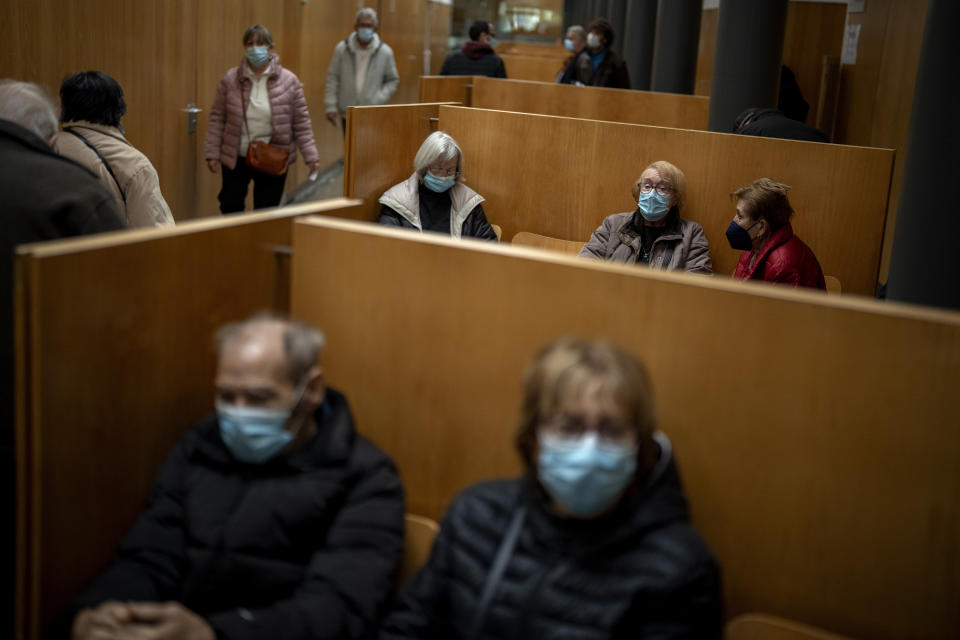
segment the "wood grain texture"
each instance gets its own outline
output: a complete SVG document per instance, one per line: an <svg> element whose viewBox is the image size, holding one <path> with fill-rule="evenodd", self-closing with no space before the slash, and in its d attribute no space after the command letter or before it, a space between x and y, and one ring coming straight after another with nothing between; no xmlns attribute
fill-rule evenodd
<svg viewBox="0 0 960 640"><path fill-rule="evenodd" d="M859 638L928 640L960 636L960 475L960 406L955 401L955 381L960 373L960 314L746 283L604 265L528 249L430 237L341 221L307 221L294 224L293 313L323 329L330 340L324 360L332 384L349 394L359 429L394 457L404 478L410 510L437 518L461 488L484 479L515 474L521 469L511 442L519 412L523 371L537 349L552 338L571 334L615 340L646 361L654 381L660 427L672 438L695 521L723 566L727 616L759 610ZM399 265L417 277L384 278L382 264Z"/></svg>
<svg viewBox="0 0 960 640"><path fill-rule="evenodd" d="M418 99L419 103L443 102L456 102L464 106L471 106L471 95L474 81L481 76L436 76L423 76L419 77Z"/></svg>
<svg viewBox="0 0 960 640"><path fill-rule="evenodd" d="M577 255L584 244L578 241L572 241L549 237L529 232L522 231L515 234L510 241L510 244L522 246L527 246L552 250L571 255Z"/></svg>
<svg viewBox="0 0 960 640"><path fill-rule="evenodd" d="M187 222L174 229L131 231L19 247L17 256L18 402L18 457L27 461L18 484L18 547L23 565L18 577L17 638L38 639L43 626L103 568L143 505L155 473L171 447L190 423L212 411L214 359L212 332L226 322L240 319L260 309L289 310L289 260L273 248L291 244L291 218L311 213L340 213L358 208L357 201L335 200L244 216Z"/></svg>
<svg viewBox="0 0 960 640"><path fill-rule="evenodd" d="M700 96L567 85L552 83L478 77L473 80L472 102L470 106L481 108L640 124L687 129L706 130L709 112L709 98Z"/></svg>
<svg viewBox="0 0 960 640"><path fill-rule="evenodd" d="M501 54L508 78L512 79L548 82L554 82L558 74L565 69L564 59L550 57Z"/></svg>
<svg viewBox="0 0 960 640"><path fill-rule="evenodd" d="M724 233L736 209L728 194L735 187L764 176L792 185L790 201L797 213L793 221L795 232L815 251L824 272L840 279L845 292L873 296L876 284L893 153L885 150L546 116L441 106L439 126L459 142L466 160L470 186L482 194L507 238L522 230L567 240L586 241L607 215L637 208L630 189L645 167L655 160L670 160L687 174L687 202L681 215L701 224L709 241L715 274L732 275L740 253L730 249ZM354 197L367 197L364 191L356 191Z"/></svg>

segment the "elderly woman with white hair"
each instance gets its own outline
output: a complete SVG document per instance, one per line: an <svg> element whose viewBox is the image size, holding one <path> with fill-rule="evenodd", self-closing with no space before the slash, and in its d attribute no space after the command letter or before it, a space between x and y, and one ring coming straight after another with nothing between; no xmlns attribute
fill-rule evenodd
<svg viewBox="0 0 960 640"><path fill-rule="evenodd" d="M425 231L447 233L455 238L472 237L496 241L496 234L486 218L481 204L485 199L461 182L463 167L462 151L454 139L444 132L434 132L423 142L414 159L415 171L406 181L389 188L378 201L383 205L378 222L382 224Z"/></svg>

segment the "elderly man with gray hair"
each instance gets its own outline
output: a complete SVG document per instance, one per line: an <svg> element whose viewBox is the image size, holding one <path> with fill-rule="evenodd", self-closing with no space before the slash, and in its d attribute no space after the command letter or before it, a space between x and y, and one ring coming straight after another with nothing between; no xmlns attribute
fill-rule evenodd
<svg viewBox="0 0 960 640"><path fill-rule="evenodd" d="M369 638L391 594L403 547L404 503L401 481L391 459L356 432L346 398L328 385L319 359L324 337L309 326L270 315L258 315L220 330L217 340L219 357L214 382L215 413L186 431L160 471L147 506L121 544L112 564L64 613L54 636L84 640L104 637L170 639Z"/></svg>
<svg viewBox="0 0 960 640"><path fill-rule="evenodd" d="M376 12L370 8L359 9L356 15L354 32L337 44L329 67L325 92L326 118L335 126L339 117L345 131L345 116L347 107L358 105L380 105L386 103L396 91L399 79L392 49L382 41L377 33L378 22Z"/></svg>

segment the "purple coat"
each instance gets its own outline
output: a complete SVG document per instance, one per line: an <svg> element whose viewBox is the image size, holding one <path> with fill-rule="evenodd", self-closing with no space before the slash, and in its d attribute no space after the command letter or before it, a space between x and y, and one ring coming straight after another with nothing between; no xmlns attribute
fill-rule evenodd
<svg viewBox="0 0 960 640"><path fill-rule="evenodd" d="M301 83L295 74L282 67L276 54L271 54L271 70L267 80L267 85L271 110L272 136L270 142L290 152L288 164L292 164L296 158L296 146L302 150L306 164L317 162L319 157L315 144L311 121ZM243 73L244 61L241 65L228 70L219 83L217 94L212 107L205 142L205 159L217 160L230 169L234 169L239 152L244 115L244 106L249 100L252 83Z"/></svg>

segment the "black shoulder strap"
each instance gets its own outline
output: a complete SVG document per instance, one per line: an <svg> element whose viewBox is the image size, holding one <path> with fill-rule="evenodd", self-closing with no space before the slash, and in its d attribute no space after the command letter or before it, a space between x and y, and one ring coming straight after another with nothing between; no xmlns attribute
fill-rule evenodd
<svg viewBox="0 0 960 640"><path fill-rule="evenodd" d="M75 131L73 127L69 127L69 128L64 129L78 138L96 154L106 168L108 172L113 179L121 195L124 204L126 204L125 194L115 174L107 161L91 142L79 133Z"/></svg>
<svg viewBox="0 0 960 640"><path fill-rule="evenodd" d="M526 506L519 506L498 549L492 566L486 577L480 602L476 610L467 636L468 640L478 640L486 615L496 590L501 580L516 543L526 515Z"/></svg>

